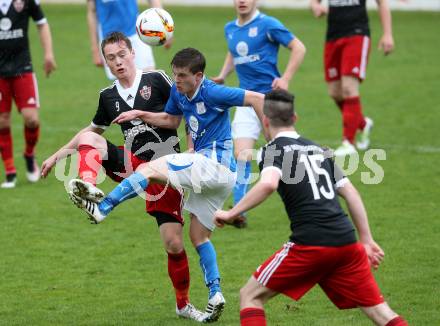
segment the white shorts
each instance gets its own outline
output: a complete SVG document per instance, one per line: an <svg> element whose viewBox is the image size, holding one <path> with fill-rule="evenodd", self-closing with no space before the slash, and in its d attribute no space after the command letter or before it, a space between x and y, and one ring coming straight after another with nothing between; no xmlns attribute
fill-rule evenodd
<svg viewBox="0 0 440 326"><path fill-rule="evenodd" d="M165 156L167 161L168 167L169 179L172 186L178 189L185 189L190 194L185 200L184 209L195 215L203 226L212 231L215 227L213 218L215 211L222 208L225 201L231 192L236 182L236 174L223 165L214 160L197 153L178 153Z"/></svg>
<svg viewBox="0 0 440 326"><path fill-rule="evenodd" d="M136 68L143 70L146 68L153 69L155 68L155 62L153 54L151 47L141 41L137 35L135 34L129 37L132 44L132 46L135 52L135 60ZM104 59L104 67L107 78L112 80L117 79L111 72Z"/></svg>
<svg viewBox="0 0 440 326"><path fill-rule="evenodd" d="M249 138L257 140L262 130L261 122L252 107L236 107L236 111L232 123L232 139L243 138Z"/></svg>

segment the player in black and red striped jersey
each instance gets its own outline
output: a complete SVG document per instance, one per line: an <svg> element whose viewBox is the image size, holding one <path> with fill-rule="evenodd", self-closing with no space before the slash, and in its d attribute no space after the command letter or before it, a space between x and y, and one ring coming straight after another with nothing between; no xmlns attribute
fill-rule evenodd
<svg viewBox="0 0 440 326"><path fill-rule="evenodd" d="M366 5L366 0L328 0L329 8L322 6L319 0L311 0L311 7L315 17L321 17L328 13L326 41L324 53L324 60L325 78L328 88L328 92L339 108L342 114L343 126L343 144L334 151L336 156L350 155L356 152L356 148L362 150L368 149L370 142L370 133L373 126L373 119L363 116L359 90L360 83L366 78L366 70L370 48L370 31ZM392 28L391 15L387 0L376 0L383 31L383 34L379 42L379 47L386 56L394 50L394 42L392 34ZM356 133L361 131L355 148Z"/></svg>
<svg viewBox="0 0 440 326"><path fill-rule="evenodd" d="M333 161L331 151L322 148L313 142L300 136L295 130L294 125L295 115L293 106L293 96L282 89L267 94L265 99L263 125L272 139L263 149L259 166L261 173L260 180L242 200L229 211L216 211L216 223L220 228L225 224L231 224L242 212L257 206L277 190L283 201L289 219L292 233L289 240L284 246L261 265L241 290L241 306L240 317L242 326L255 325L266 325L264 305L268 300L281 293L297 301L317 283L329 298L339 309L360 308L376 325L399 326L407 325L406 321L391 310L383 298L371 272L370 266L377 269L384 256L384 252L374 241L369 228L367 215L359 193ZM347 215L340 206L337 195L341 196L346 202L351 216L359 235L359 243L356 239L354 227Z"/></svg>
<svg viewBox="0 0 440 326"><path fill-rule="evenodd" d="M162 71L143 72L135 67L135 54L129 39L120 32L113 32L102 41L101 50L112 73L117 79L112 85L100 92L98 108L90 125L80 131L65 145L42 163L42 176L46 178L57 161L73 153L78 151L79 165L79 176L82 181L78 186L77 179L70 180L69 186L75 195L84 196L95 203L103 199L104 193L95 187L99 168L104 167L106 174L115 181L120 182L134 172L139 165L164 155L180 152L179 143L176 130L155 127L145 123L138 118L119 124L124 137L124 146L116 146L101 135L120 114L134 109L153 112L162 112L168 100L172 83L169 77ZM202 319L202 313L193 307L189 301L189 289L190 277L187 257L182 238L183 221L182 210L182 193L168 185L153 184L146 188L146 211L156 218L162 240L168 256L168 273L174 287L176 298L176 312L178 316L198 320Z"/></svg>
<svg viewBox="0 0 440 326"><path fill-rule="evenodd" d="M36 24L44 51L44 70L47 77L56 69L52 46L52 40L49 26L41 8L38 0L0 0L0 153L5 167L6 179L0 186L4 188L13 188L16 184L16 169L14 161L11 128L11 119L12 99L16 105L24 120L24 127L25 147L24 154L27 170L26 176L31 183L39 180L40 172L35 159L35 146L39 138L40 125L38 112L39 102L37 82L33 70L29 47L28 32L29 18L33 19Z"/></svg>

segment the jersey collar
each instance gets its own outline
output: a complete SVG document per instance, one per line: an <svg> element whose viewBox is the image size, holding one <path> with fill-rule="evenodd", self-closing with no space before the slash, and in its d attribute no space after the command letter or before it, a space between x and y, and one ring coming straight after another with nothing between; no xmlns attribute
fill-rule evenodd
<svg viewBox="0 0 440 326"><path fill-rule="evenodd" d="M275 139L281 137L293 138L296 139L300 138L300 135L295 131L281 131L273 138Z"/></svg>
<svg viewBox="0 0 440 326"><path fill-rule="evenodd" d="M236 25L239 27L242 27L247 25L254 21L258 16L260 13L261 12L257 9L252 18L248 21L243 24L239 24L238 18L236 21Z"/></svg>
<svg viewBox="0 0 440 326"><path fill-rule="evenodd" d="M117 79L115 82L119 95L131 108L133 108L135 99L142 75L142 70L137 69L136 72L136 76L134 81L132 85L128 88L123 88L123 87Z"/></svg>
<svg viewBox="0 0 440 326"><path fill-rule="evenodd" d="M190 97L189 99L187 95L184 96L186 97L188 101L191 101L195 99L198 94L200 90L200 89L205 81L205 77L204 75L198 87L195 92L191 98Z"/></svg>

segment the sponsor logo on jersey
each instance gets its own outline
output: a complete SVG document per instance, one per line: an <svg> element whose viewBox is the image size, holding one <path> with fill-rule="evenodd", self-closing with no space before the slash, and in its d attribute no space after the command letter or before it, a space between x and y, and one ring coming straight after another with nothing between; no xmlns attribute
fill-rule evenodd
<svg viewBox="0 0 440 326"><path fill-rule="evenodd" d="M249 29L248 36L251 37L256 37L258 34L258 27L253 27Z"/></svg>
<svg viewBox="0 0 440 326"><path fill-rule="evenodd" d="M141 124L142 123L144 122L140 119L138 118L136 119L130 121L130 122L132 125L137 126Z"/></svg>
<svg viewBox="0 0 440 326"><path fill-rule="evenodd" d="M143 86L141 90L140 89L140 94L145 100L149 100L151 96L151 87L149 86Z"/></svg>
<svg viewBox="0 0 440 326"><path fill-rule="evenodd" d="M196 109L197 113L201 115L202 114L206 113L206 108L204 102L197 102L196 105Z"/></svg>
<svg viewBox="0 0 440 326"><path fill-rule="evenodd" d="M127 101L133 100L134 98L130 93L127 98Z"/></svg>
<svg viewBox="0 0 440 326"><path fill-rule="evenodd" d="M353 6L360 5L360 0L329 0L329 5L332 7L338 7Z"/></svg>
<svg viewBox="0 0 440 326"><path fill-rule="evenodd" d="M238 43L237 42L236 49L237 53L242 57L247 55L249 50L247 43L243 41L242 41Z"/></svg>
<svg viewBox="0 0 440 326"><path fill-rule="evenodd" d="M14 0L13 3L14 8L18 13L22 11L24 7L24 1L22 0Z"/></svg>
<svg viewBox="0 0 440 326"><path fill-rule="evenodd" d="M12 27L12 23L10 19L7 17L5 17L0 20L0 29L3 31L8 31Z"/></svg>
<svg viewBox="0 0 440 326"><path fill-rule="evenodd" d="M192 115L191 115L189 119L189 127L190 127L192 131L197 132L199 128L199 123L196 117Z"/></svg>

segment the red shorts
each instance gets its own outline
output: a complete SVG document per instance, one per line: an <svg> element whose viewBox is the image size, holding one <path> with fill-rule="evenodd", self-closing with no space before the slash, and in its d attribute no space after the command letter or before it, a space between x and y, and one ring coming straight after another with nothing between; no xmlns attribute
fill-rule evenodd
<svg viewBox="0 0 440 326"><path fill-rule="evenodd" d="M274 291L284 294L297 301L316 284L320 286L332 302L340 309L354 308L359 306L368 307L385 302L372 274L368 259L364 247L359 243L338 247L329 247L298 245L288 242L278 251L261 265L253 275L260 284Z"/></svg>
<svg viewBox="0 0 440 326"><path fill-rule="evenodd" d="M340 38L326 42L324 53L324 60L325 78L326 82L340 80L341 76L354 76L361 80L365 79L366 74L366 70L370 48L370 40L369 36L359 35Z"/></svg>
<svg viewBox="0 0 440 326"><path fill-rule="evenodd" d="M183 197L182 193L168 185L154 184L149 184L146 190L146 211L157 218L159 213L164 213L171 216L183 225L184 221L182 215ZM108 156L107 160L103 160L102 165L105 169L107 175L113 180L117 182L120 182L131 174L136 170L138 166L146 162L127 150L122 146L116 146L107 141L108 151ZM128 169L125 166L125 161L129 162Z"/></svg>
<svg viewBox="0 0 440 326"><path fill-rule="evenodd" d="M13 97L19 112L24 108L39 108L39 101L37 80L34 73L29 72L24 74L12 77L0 78L0 113L7 113L11 111Z"/></svg>

